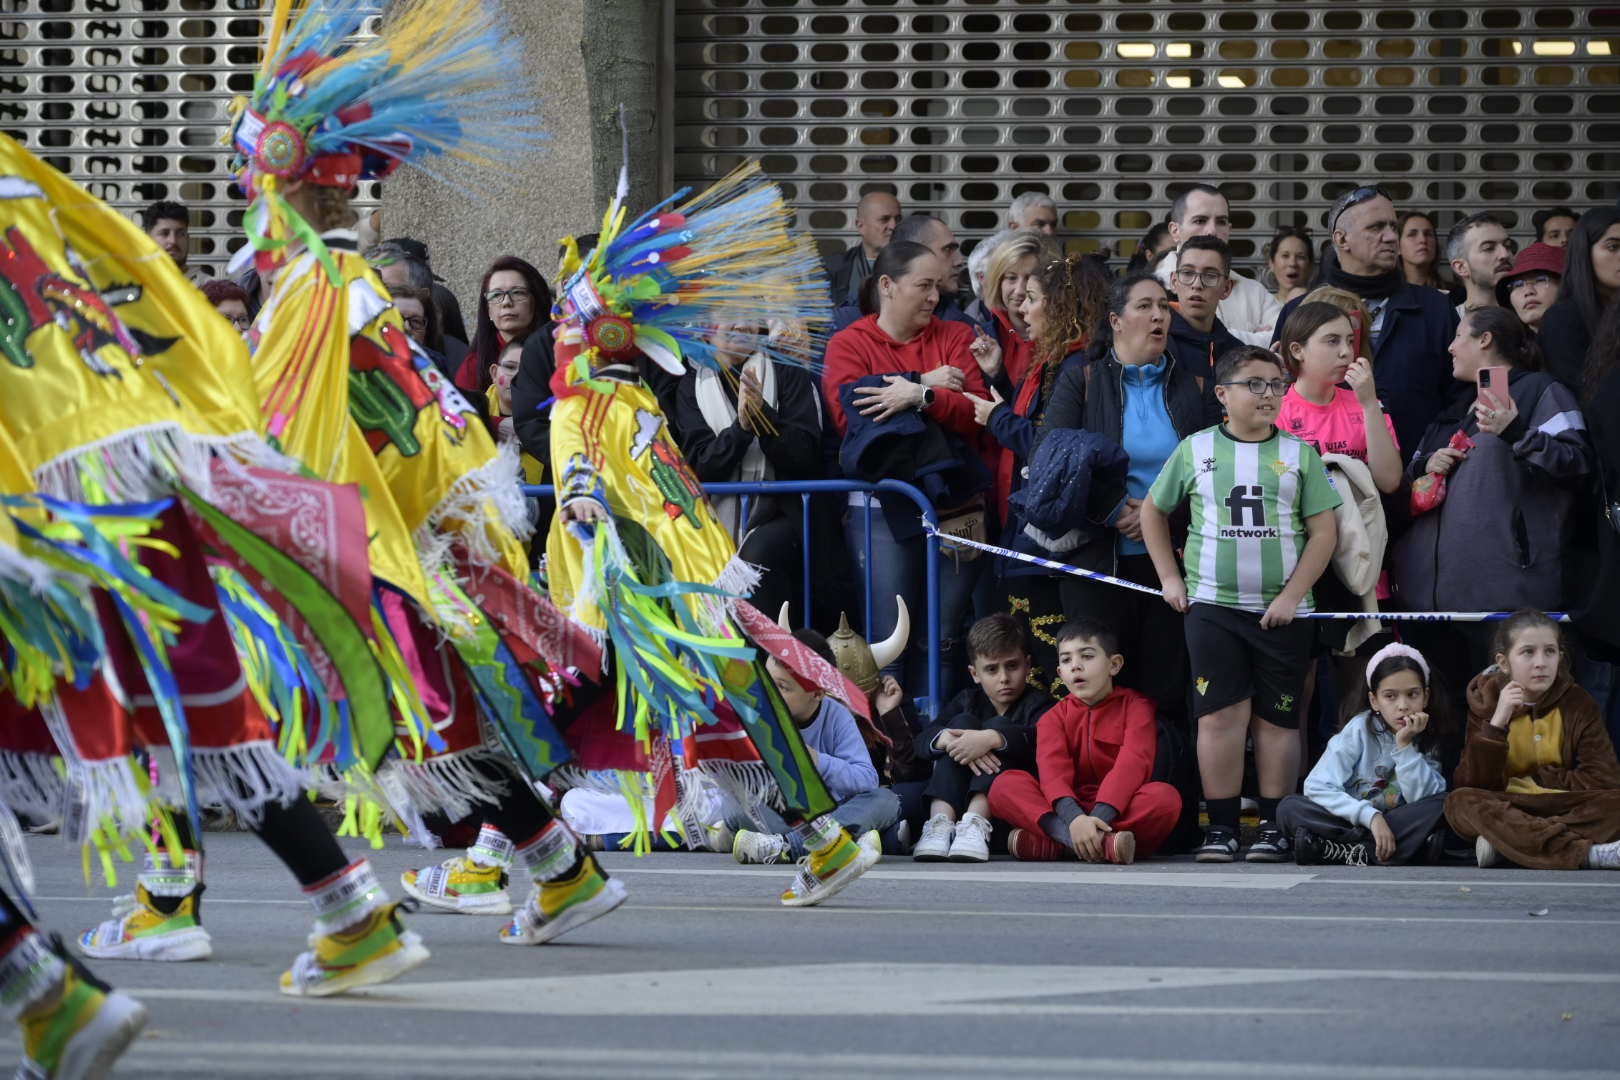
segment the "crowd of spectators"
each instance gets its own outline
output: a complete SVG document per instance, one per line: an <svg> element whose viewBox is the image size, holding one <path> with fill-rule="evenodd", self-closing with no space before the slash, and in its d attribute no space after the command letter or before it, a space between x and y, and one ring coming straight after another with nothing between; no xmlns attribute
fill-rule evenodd
<svg viewBox="0 0 1620 1080"><path fill-rule="evenodd" d="M1233 203L1217 186L1184 187L1124 264L1060 251L1063 210L1044 194L1019 195L998 232L966 248L946 222L874 188L855 207L856 242L826 260L834 321L828 335L803 341L818 373L763 362L756 343L782 326L713 327L719 370L695 369L678 379L642 364L677 439L702 481L904 480L928 494L945 533L1065 563L1113 582L1049 570L946 541L939 576L941 700L926 701L929 642L916 633L873 692L874 715L898 714L917 744L903 755L873 726L874 782L896 792L887 844L929 858L975 859L999 843L1019 857L1130 858L1190 846L1209 862L1237 857L1239 801L1253 796L1260 829L1247 858L1414 861L1466 839L1486 858L1575 867L1620 839L1620 815L1582 803L1575 840L1490 833L1474 800L1444 834L1438 808L1447 784L1567 795L1571 769L1616 788L1611 737L1620 731L1620 287L1620 208L1541 208L1522 225L1488 213L1403 209L1375 184L1350 186L1308 226L1289 223L1265 239L1258 278L1233 267ZM718 500L721 521L764 575L760 602L771 609L804 596L806 507L815 568L804 624L829 627L872 610L869 639L890 639L905 612L924 612L925 531L908 500L858 495ZM492 262L480 284L471 331L420 242L395 238L367 252L427 354L544 477L549 463L550 287L534 265L509 255ZM1562 774L1526 772L1518 721L1541 723L1563 703ZM257 282L211 282L209 297L241 330L256 307ZM1303 614L1380 612L1521 613L1510 620L1315 620ZM146 224L174 256L176 209L159 203ZM1485 801L1534 833L1546 807ZM890 800L861 800L862 824ZM1540 659L1517 662L1521 638Z"/></svg>

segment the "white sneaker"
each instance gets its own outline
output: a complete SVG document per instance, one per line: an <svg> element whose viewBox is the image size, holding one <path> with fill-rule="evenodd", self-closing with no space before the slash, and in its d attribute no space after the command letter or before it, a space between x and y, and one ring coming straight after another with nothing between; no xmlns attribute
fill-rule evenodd
<svg viewBox="0 0 1620 1080"><path fill-rule="evenodd" d="M1586 862L1587 868L1596 869L1620 870L1620 840L1602 844L1591 844Z"/></svg>
<svg viewBox="0 0 1620 1080"><path fill-rule="evenodd" d="M1476 863L1479 868L1489 868L1498 864L1500 860L1499 854L1487 838L1482 835L1476 839L1475 848Z"/></svg>
<svg viewBox="0 0 1620 1080"><path fill-rule="evenodd" d="M791 861L787 840L779 835L747 830L736 832L733 842L732 853L735 860L743 864L773 864Z"/></svg>
<svg viewBox="0 0 1620 1080"><path fill-rule="evenodd" d="M911 853L915 861L945 861L949 856L952 844L955 824L949 817L943 814L936 814L924 823L921 834Z"/></svg>
<svg viewBox="0 0 1620 1080"><path fill-rule="evenodd" d="M869 830L859 836L857 842L861 848L870 853L871 857L869 865L874 865L882 859L882 841L878 830Z"/></svg>
<svg viewBox="0 0 1620 1080"><path fill-rule="evenodd" d="M947 856L950 861L961 862L985 862L989 860L989 844L992 828L990 821L975 813L966 813L957 825Z"/></svg>

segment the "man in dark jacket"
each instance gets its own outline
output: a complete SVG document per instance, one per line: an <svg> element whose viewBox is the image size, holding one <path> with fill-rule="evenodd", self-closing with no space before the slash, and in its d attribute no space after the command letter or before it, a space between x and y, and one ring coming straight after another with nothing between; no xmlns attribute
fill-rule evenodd
<svg viewBox="0 0 1620 1080"><path fill-rule="evenodd" d="M1205 394L1213 402L1213 375L1216 361L1225 353L1244 344L1218 318L1217 307L1232 291L1229 247L1213 235L1191 237L1183 243L1178 258L1178 265L1172 276L1179 308L1173 312L1166 350L1183 367L1202 382Z"/></svg>
<svg viewBox="0 0 1620 1080"><path fill-rule="evenodd" d="M852 302L858 303L860 289L878 255L887 244L901 218L901 205L893 194L882 191L872 191L863 196L856 210L855 223L861 241L827 260L825 267L834 306Z"/></svg>
<svg viewBox="0 0 1620 1080"><path fill-rule="evenodd" d="M1361 298L1371 317L1370 334L1375 380L1395 426L1400 448L1408 456L1445 405L1452 390L1450 347L1460 319L1446 296L1437 290L1406 283L1400 268L1396 212L1390 199L1374 186L1359 186L1338 198L1328 216L1332 247L1323 262L1321 283L1345 289ZM1287 319L1301 299L1285 304L1273 335L1279 339Z"/></svg>

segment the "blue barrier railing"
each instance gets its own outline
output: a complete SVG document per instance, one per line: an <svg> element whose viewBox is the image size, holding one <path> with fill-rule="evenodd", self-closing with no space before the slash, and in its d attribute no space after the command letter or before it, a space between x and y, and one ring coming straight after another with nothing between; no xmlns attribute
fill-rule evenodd
<svg viewBox="0 0 1620 1080"><path fill-rule="evenodd" d="M810 481L720 482L702 485L709 496L739 496L744 500L739 520L747 521L753 497L799 495L802 507L803 599L801 614L810 613L813 584L810 502L813 495L861 493L904 497L916 506L922 519L937 528L937 515L928 497L915 486L893 479L870 483L839 480ZM931 530L925 535L927 668L928 696L924 712L929 720L936 718L941 705L941 655L939 541ZM864 502L865 623L869 638L873 624L874 602L872 583L872 501ZM524 485L524 493L531 497L554 498L555 491L552 485Z"/></svg>

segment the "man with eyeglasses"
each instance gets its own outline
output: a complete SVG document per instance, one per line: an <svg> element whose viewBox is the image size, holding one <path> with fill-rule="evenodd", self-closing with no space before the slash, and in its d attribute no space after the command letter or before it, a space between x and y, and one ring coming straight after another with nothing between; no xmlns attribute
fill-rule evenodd
<svg viewBox="0 0 1620 1080"><path fill-rule="evenodd" d="M1179 250L1191 238L1210 235L1226 243L1230 243L1231 217L1229 201L1218 189L1210 185L1199 183L1190 186L1175 199L1170 213L1169 228L1176 251L1161 260L1153 271L1169 290L1177 292L1175 272L1179 262ZM1276 298L1256 280L1228 272L1232 287L1218 305L1218 317L1230 333L1244 343L1269 347L1274 340L1273 330L1280 308Z"/></svg>
<svg viewBox="0 0 1620 1080"><path fill-rule="evenodd" d="M1172 276L1178 301L1173 311L1166 349L1177 364L1195 376L1204 388L1206 400L1213 402L1213 372L1218 359L1230 350L1246 344L1223 324L1218 313L1221 303L1231 294L1230 254L1226 243L1213 235L1200 235L1185 240L1178 254L1178 265Z"/></svg>
<svg viewBox="0 0 1620 1080"><path fill-rule="evenodd" d="M1468 312L1483 307L1498 306L1495 284L1512 269L1515 247L1500 219L1488 213L1476 213L1460 220L1452 228L1447 239L1446 254L1454 273L1466 290L1465 300L1456 307L1459 319Z"/></svg>
<svg viewBox="0 0 1620 1080"><path fill-rule="evenodd" d="M1538 241L1517 254L1510 271L1498 280L1495 287L1498 303L1512 308L1526 326L1538 332L1544 316L1557 298L1565 266L1566 248Z"/></svg>
<svg viewBox="0 0 1620 1080"><path fill-rule="evenodd" d="M1437 290L1407 283L1401 270L1396 210L1390 198L1374 185L1352 186L1336 199L1325 218L1331 245L1321 267L1324 284L1347 290L1360 298L1371 316L1366 338L1378 389L1396 428L1399 446L1419 446L1424 432L1454 391L1449 350L1460 319L1446 296ZM1287 318L1304 297L1284 305L1272 337L1279 340Z"/></svg>

